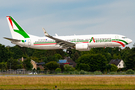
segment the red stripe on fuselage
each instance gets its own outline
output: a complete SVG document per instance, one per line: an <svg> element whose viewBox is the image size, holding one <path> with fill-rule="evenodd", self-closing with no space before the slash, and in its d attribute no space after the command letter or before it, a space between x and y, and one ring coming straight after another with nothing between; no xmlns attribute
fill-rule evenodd
<svg viewBox="0 0 135 90"><path fill-rule="evenodd" d="M121 44L124 48L125 46L122 42L118 41L111 41L114 42Z"/></svg>
<svg viewBox="0 0 135 90"><path fill-rule="evenodd" d="M81 42L84 43L89 43L87 42Z"/></svg>

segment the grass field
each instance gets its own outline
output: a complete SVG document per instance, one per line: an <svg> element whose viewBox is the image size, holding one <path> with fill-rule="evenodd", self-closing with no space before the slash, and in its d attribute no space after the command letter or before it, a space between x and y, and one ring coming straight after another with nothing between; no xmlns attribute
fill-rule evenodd
<svg viewBox="0 0 135 90"><path fill-rule="evenodd" d="M61 77L55 76L51 77L7 77L3 76L1 77L0 78L0 89L55 89L55 86L57 86L57 89L135 89L135 77L96 77L92 76L88 77L80 77L82 76L74 77Z"/></svg>

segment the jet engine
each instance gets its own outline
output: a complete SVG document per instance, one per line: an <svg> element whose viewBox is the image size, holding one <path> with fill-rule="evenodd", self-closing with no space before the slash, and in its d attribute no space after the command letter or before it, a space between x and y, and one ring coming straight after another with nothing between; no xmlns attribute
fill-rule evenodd
<svg viewBox="0 0 135 90"><path fill-rule="evenodd" d="M89 51L90 49L87 43L78 43L79 44L76 44L75 48L77 49L75 50L82 51Z"/></svg>

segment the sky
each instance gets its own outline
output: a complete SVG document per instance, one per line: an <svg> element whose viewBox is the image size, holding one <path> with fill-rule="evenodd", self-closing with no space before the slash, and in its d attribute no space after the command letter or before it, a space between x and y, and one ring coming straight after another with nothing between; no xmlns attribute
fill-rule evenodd
<svg viewBox="0 0 135 90"><path fill-rule="evenodd" d="M44 27L50 35L55 35L55 33L59 35L74 35L74 34L78 35L99 34L118 34L123 35L133 40L133 42L127 46L132 47L135 42L135 0L26 0L1 0L0 3L0 32L1 30L0 37L0 43L6 46L15 46L9 41L4 39L3 37L7 37L12 38L7 21L6 16L12 16L20 25L27 33L38 36L44 36L44 34L42 30L42 27Z"/></svg>

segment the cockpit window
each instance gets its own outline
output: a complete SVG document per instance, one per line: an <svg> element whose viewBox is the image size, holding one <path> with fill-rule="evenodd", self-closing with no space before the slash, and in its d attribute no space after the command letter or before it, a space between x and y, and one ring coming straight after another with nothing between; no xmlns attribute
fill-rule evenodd
<svg viewBox="0 0 135 90"><path fill-rule="evenodd" d="M128 37L123 37L121 38L126 39Z"/></svg>

